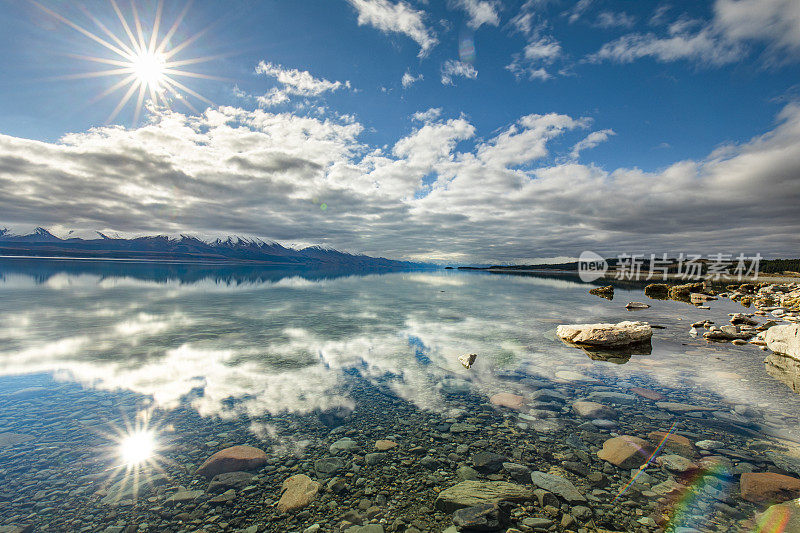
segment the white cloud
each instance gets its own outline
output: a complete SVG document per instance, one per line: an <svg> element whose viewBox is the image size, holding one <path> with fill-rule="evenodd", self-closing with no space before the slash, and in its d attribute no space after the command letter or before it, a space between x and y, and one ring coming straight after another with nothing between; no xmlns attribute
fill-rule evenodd
<svg viewBox="0 0 800 533"><path fill-rule="evenodd" d="M358 25L370 25L384 32L402 33L414 40L420 47L419 57L424 57L438 42L434 31L426 26L424 21L425 15L423 11L415 9L402 0L396 3L385 0L347 0L358 11Z"/></svg>
<svg viewBox="0 0 800 533"><path fill-rule="evenodd" d="M452 0L453 5L465 11L469 16L468 26L474 29L477 29L484 24L498 26L499 22L498 6L497 2L488 0Z"/></svg>
<svg viewBox="0 0 800 533"><path fill-rule="evenodd" d="M476 79L478 74L477 70L469 63L451 59L444 62L441 69L441 83L445 85L454 85L453 77L462 77L470 79Z"/></svg>
<svg viewBox="0 0 800 533"><path fill-rule="evenodd" d="M407 88L411 86L415 83L419 81L423 80L423 76L421 73L416 76L414 76L407 71L402 75L401 83L404 88Z"/></svg>
<svg viewBox="0 0 800 533"><path fill-rule="evenodd" d="M270 62L261 61L255 69L256 73L275 78L281 84L283 88L273 88L266 94L257 98L260 105L266 107L289 101L289 95L296 95L306 97L315 97L327 92L333 92L343 88L351 88L349 80L344 82L336 81L332 82L326 79L316 78L307 71L301 71L297 69L288 69Z"/></svg>
<svg viewBox="0 0 800 533"><path fill-rule="evenodd" d="M433 121L437 119L441 116L442 112L442 108L430 108L425 111L419 111L413 114L412 117L413 120L421 122L429 122Z"/></svg>
<svg viewBox="0 0 800 533"><path fill-rule="evenodd" d="M580 19L590 6L593 0L578 0L572 8L564 12L564 15L567 16L570 23L573 23Z"/></svg>
<svg viewBox="0 0 800 533"><path fill-rule="evenodd" d="M604 11L599 14L597 18L596 25L602 28L612 28L619 27L630 28L634 26L636 21L635 17L624 12L616 12Z"/></svg>
<svg viewBox="0 0 800 533"><path fill-rule="evenodd" d="M590 133L587 137L575 144L570 155L573 159L577 159L579 156L581 151L593 148L605 141L611 136L617 134L611 129L605 129Z"/></svg>
<svg viewBox="0 0 800 533"><path fill-rule="evenodd" d="M586 121L573 119L565 115L552 113L545 115L533 114L521 117L517 122L491 140L479 146L477 152L477 157L491 167L504 167L520 165L547 156L548 152L546 145L549 140L560 135L565 131L584 126Z"/></svg>
<svg viewBox="0 0 800 533"><path fill-rule="evenodd" d="M444 119L437 110L419 113L420 125L385 149L362 142L363 125L353 120L334 120L222 106L195 117L166 111L154 112L151 122L140 128L101 127L51 143L0 135L0 222L141 233L182 232L247 234L285 242L310 242L392 258L459 257L464 261L499 262L525 257L576 256L585 248L604 253L680 251L686 249L771 254L787 253L800 247L800 219L796 216L800 193L796 178L800 173L800 105L785 106L774 129L739 145L727 145L700 159L678 161L655 173L633 168L606 169L564 158L601 140L604 130L572 140L589 121L556 113L523 116L491 138L475 141L475 127L465 117ZM313 200L326 202L328 209L322 212Z"/></svg>
<svg viewBox="0 0 800 533"><path fill-rule="evenodd" d="M563 55L563 50L559 42L549 37L544 37L537 40L529 42L523 50L522 54L517 54L513 56L513 60L506 68L519 77L525 75L531 79L547 80L553 76L545 68Z"/></svg>
<svg viewBox="0 0 800 533"><path fill-rule="evenodd" d="M668 26L666 35L633 33L603 45L598 52L589 56L589 60L597 62L607 60L624 63L648 56L663 62L686 60L714 66L735 62L748 55L750 45L760 44L765 46L765 58L768 62L779 63L800 60L800 3L796 0L716 0L714 4L714 15L710 21L703 23L680 18ZM662 10L658 10L653 21L662 22L666 13Z"/></svg>

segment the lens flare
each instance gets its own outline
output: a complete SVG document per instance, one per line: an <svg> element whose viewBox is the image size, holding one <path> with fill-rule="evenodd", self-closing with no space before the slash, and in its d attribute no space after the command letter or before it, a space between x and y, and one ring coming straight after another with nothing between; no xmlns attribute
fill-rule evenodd
<svg viewBox="0 0 800 533"><path fill-rule="evenodd" d="M139 465L145 463L153 457L156 450L156 442L154 433L151 431L144 430L142 431L137 431L122 438L119 447L119 453L121 458L126 465L133 466Z"/></svg>
<svg viewBox="0 0 800 533"><path fill-rule="evenodd" d="M162 35L161 29L163 8L163 0L158 1L151 28L144 26L134 0L130 2L133 24L129 22L116 0L109 0L121 29L115 33L98 17L84 9L86 14L100 31L96 34L35 0L29 0L44 12L102 47L106 56L93 56L66 54L71 57L108 66L107 70L101 70L60 77L64 79L115 77L121 78L92 101L99 100L115 92L124 90L123 95L108 118L108 122L113 121L136 93L133 122L137 123L144 104L149 101L154 105L166 105L173 99L181 102L194 112L198 112L184 96L189 95L212 106L212 102L176 79L182 77L220 80L221 78L185 70L181 67L206 62L228 54L182 59L176 59L177 55L198 39L205 31L199 32L176 45L171 42L191 4L189 0L170 28Z"/></svg>

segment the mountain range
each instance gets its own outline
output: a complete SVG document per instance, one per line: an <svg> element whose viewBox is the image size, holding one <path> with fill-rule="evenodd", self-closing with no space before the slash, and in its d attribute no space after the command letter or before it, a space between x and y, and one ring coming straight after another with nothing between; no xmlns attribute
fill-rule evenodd
<svg viewBox="0 0 800 533"><path fill-rule="evenodd" d="M182 235L175 237L162 235L127 238L112 236L97 232L97 238L60 237L41 227L37 227L33 232L25 234L15 234L6 228L0 229L0 256L50 257L158 261L249 263L288 266L295 266L371 268L413 268L427 266L423 264L348 253L319 246L300 248L287 247L274 242L267 242L259 239L230 236L224 239L204 240L194 236Z"/></svg>

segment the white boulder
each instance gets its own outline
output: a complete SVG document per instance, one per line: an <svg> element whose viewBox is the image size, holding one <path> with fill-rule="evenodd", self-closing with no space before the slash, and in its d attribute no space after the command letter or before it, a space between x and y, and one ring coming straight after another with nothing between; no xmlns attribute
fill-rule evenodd
<svg viewBox="0 0 800 533"><path fill-rule="evenodd" d="M764 339L768 348L774 352L779 353L800 361L800 325L796 324L783 325L773 326L766 330Z"/></svg>
<svg viewBox="0 0 800 533"><path fill-rule="evenodd" d="M649 342L652 336L652 328L647 322L624 321L616 324L607 323L587 324L559 325L556 331L557 336L565 341L575 344L606 347L621 346L638 343Z"/></svg>

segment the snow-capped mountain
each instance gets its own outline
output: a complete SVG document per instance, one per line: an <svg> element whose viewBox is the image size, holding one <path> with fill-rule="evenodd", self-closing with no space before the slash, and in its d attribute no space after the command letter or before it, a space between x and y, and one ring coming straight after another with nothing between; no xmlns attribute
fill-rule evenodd
<svg viewBox="0 0 800 533"><path fill-rule="evenodd" d="M241 262L299 266L303 265L369 268L383 267L390 268L415 267L421 264L348 253L320 246L312 246L301 248L287 247L275 242L267 242L257 238L236 236L218 237L207 239L189 235L170 236L166 235L125 237L113 234L98 232L61 232L57 235L45 228L37 227L32 232L22 234L7 228L0 228L0 256L64 257L106 259L127 259L204 262Z"/></svg>

